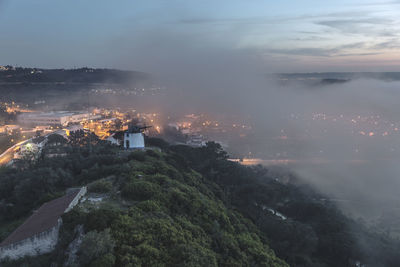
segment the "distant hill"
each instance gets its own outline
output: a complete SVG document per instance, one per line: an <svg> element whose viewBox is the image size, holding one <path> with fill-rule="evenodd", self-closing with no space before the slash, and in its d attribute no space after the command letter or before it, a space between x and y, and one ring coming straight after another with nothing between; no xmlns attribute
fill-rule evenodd
<svg viewBox="0 0 400 267"><path fill-rule="evenodd" d="M106 83L111 84L128 84L145 81L150 79L150 75L142 72L134 71L125 71L113 69L78 68L76 69L51 69L27 68L6 66L0 69L0 83L56 83L73 84L77 83L84 84Z"/></svg>
<svg viewBox="0 0 400 267"><path fill-rule="evenodd" d="M371 79L392 80L400 80L400 72L316 72L312 73L280 73L276 74L277 77L283 79L300 79L298 80L305 79L309 80L316 79L342 79L346 80L351 79L367 78Z"/></svg>
<svg viewBox="0 0 400 267"><path fill-rule="evenodd" d="M277 80L282 84L299 83L303 83L309 85L326 85L339 84L349 82L353 80L362 79L373 79L385 81L400 81L400 72L317 72L315 73L280 73L272 75L267 75L270 77Z"/></svg>
<svg viewBox="0 0 400 267"><path fill-rule="evenodd" d="M82 107L83 98L87 103L87 95L92 90L115 89L119 90L124 89L131 90L135 88L148 88L153 86L153 81L151 76L147 73L136 71L128 71L112 69L79 68L75 69L50 69L13 67L11 66L0 66L0 93L2 101L14 101L31 105L36 101L45 101L47 106L57 106L60 102L64 103L76 103ZM68 107L59 107L63 109Z"/></svg>

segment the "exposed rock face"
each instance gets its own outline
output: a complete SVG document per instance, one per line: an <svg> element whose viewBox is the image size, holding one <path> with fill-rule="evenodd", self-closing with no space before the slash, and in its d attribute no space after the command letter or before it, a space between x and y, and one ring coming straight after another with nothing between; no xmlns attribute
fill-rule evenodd
<svg viewBox="0 0 400 267"><path fill-rule="evenodd" d="M75 230L76 234L76 238L68 245L67 253L66 251L67 258L66 263L65 261L64 266L78 266L77 255L77 253L79 249L83 239L84 235L83 225L78 225Z"/></svg>

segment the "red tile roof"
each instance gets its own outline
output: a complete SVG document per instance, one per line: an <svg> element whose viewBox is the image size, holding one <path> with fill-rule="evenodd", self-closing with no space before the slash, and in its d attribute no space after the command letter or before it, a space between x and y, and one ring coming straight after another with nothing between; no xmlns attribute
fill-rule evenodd
<svg viewBox="0 0 400 267"><path fill-rule="evenodd" d="M68 207L72 200L76 197L80 190L81 189L75 189L70 191L64 196L45 203L36 211L20 226L12 233L2 242L0 243L0 247L4 247L31 237L38 234L49 230L57 225L58 220Z"/></svg>

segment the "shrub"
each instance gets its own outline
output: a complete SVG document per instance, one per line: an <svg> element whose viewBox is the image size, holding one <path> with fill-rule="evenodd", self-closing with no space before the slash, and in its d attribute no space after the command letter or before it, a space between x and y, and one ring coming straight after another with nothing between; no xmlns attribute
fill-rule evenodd
<svg viewBox="0 0 400 267"><path fill-rule="evenodd" d="M145 139L146 145L147 146L153 147L157 147L163 149L164 149L168 148L169 144L165 141L163 139L157 138L152 138L148 137Z"/></svg>
<svg viewBox="0 0 400 267"><path fill-rule="evenodd" d="M101 193L106 193L111 191L112 189L112 184L111 182L104 179L100 179L102 180L95 181L94 183L90 184L88 189L90 192Z"/></svg>
<svg viewBox="0 0 400 267"><path fill-rule="evenodd" d="M145 181L137 181L135 182L130 182L127 184L125 186L122 190L122 196L129 199L140 201L147 200L153 197L156 193L160 191L160 187L158 185Z"/></svg>
<svg viewBox="0 0 400 267"><path fill-rule="evenodd" d="M115 244L110 232L110 229L107 229L101 232L93 231L87 233L83 239L82 244L81 244L78 252L79 258L80 263L84 266L90 264L90 266L95 266L94 263L99 261L109 263L103 266L111 266L114 264L113 259L115 259L112 254Z"/></svg>
<svg viewBox="0 0 400 267"><path fill-rule="evenodd" d="M148 200L146 201L141 202L136 206L140 209L145 212L153 212L160 211L161 209L160 204L157 202L153 200Z"/></svg>
<svg viewBox="0 0 400 267"><path fill-rule="evenodd" d="M145 161L145 160L146 153L145 152L140 150L135 150L137 151L133 151L130 155L129 153L128 159L130 160L134 160L141 161L141 162Z"/></svg>

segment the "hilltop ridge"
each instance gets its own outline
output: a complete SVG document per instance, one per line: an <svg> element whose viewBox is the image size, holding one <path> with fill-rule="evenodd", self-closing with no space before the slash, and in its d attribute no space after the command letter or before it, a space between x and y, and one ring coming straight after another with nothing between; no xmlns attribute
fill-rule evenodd
<svg viewBox="0 0 400 267"><path fill-rule="evenodd" d="M10 84L17 83L23 83L27 84L31 83L35 84L40 83L50 83L73 84L95 84L99 83L118 84L131 84L135 82L150 80L150 75L143 72L112 69L108 69L90 68L86 67L70 69L54 69L32 68L5 66L0 69L0 83Z"/></svg>
<svg viewBox="0 0 400 267"><path fill-rule="evenodd" d="M358 266L363 263L372 266L398 266L400 259L397 252L400 247L399 242L394 240L345 217L335 206L308 186L296 183L296 177L281 177L260 166L254 167L245 167L227 160L227 154L217 143L209 142L206 147L194 148L182 145L172 146L159 139L148 139L147 144L156 148L143 151L125 152L116 147L92 138L92 154L88 149L87 143L90 139L83 139L81 144L70 145L65 144L58 148L64 156L48 158L44 155L34 164L22 161L17 164L17 169L2 169L0 176L0 236L3 240L31 211L46 201L57 197L70 187L88 185L89 194L87 200L65 215L58 245L54 252L42 256L25 258L15 262L2 262L3 266L12 266L26 264L30 266L48 266L52 263L61 266L70 261L86 266L287 266L285 262L292 266ZM51 144L52 151L57 148L57 144Z"/></svg>

